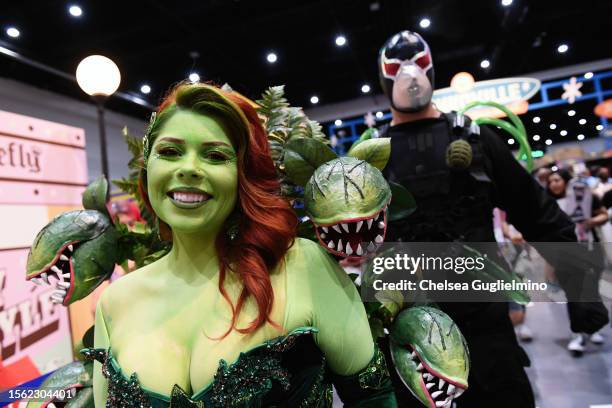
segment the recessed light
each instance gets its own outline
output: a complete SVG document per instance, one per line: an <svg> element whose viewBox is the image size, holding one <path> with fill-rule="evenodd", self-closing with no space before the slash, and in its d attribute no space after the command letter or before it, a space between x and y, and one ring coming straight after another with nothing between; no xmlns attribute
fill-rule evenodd
<svg viewBox="0 0 612 408"><path fill-rule="evenodd" d="M198 82L200 79L200 78L199 74L193 72L189 74L189 77L188 77L191 82L194 83Z"/></svg>
<svg viewBox="0 0 612 408"><path fill-rule="evenodd" d="M555 172L559 170L558 166L554 165L556 166L552 166L551 169L554 173Z"/></svg>
<svg viewBox="0 0 612 408"><path fill-rule="evenodd" d="M481 61L480 66L481 68L486 69L490 67L490 61L487 59L485 59Z"/></svg>
<svg viewBox="0 0 612 408"><path fill-rule="evenodd" d="M514 139L508 139L507 142L509 145L514 145L515 141Z"/></svg>
<svg viewBox="0 0 612 408"><path fill-rule="evenodd" d="M364 84L363 86L362 84L361 91L363 93L369 93L371 89L369 85L368 84Z"/></svg>
<svg viewBox="0 0 612 408"><path fill-rule="evenodd" d="M568 132L565 130L561 130L560 133L561 136L566 136Z"/></svg>
<svg viewBox="0 0 612 408"><path fill-rule="evenodd" d="M311 104L317 104L319 102L319 98L316 96L312 96L310 99Z"/></svg>
<svg viewBox="0 0 612 408"><path fill-rule="evenodd" d="M384 115L382 111L378 111L379 112L376 112L375 116L377 117L375 118L382 119Z"/></svg>
<svg viewBox="0 0 612 408"><path fill-rule="evenodd" d="M340 47L345 45L347 41L346 37L342 35L338 35L335 39L335 44Z"/></svg>
<svg viewBox="0 0 612 408"><path fill-rule="evenodd" d="M277 62L278 57L277 56L275 53L271 52L272 53L268 53L266 58L269 63L273 63Z"/></svg>
<svg viewBox="0 0 612 408"><path fill-rule="evenodd" d="M334 125L337 127L342 126L342 122L343 124L342 120L338 119L334 121Z"/></svg>
<svg viewBox="0 0 612 408"><path fill-rule="evenodd" d="M145 94L149 94L151 91L151 87L149 85L145 84L143 85L142 85L140 89L141 93ZM195 82L197 81L192 81Z"/></svg>
<svg viewBox="0 0 612 408"><path fill-rule="evenodd" d="M502 0L501 2L502 6L506 7L510 6L513 2L513 0Z"/></svg>
<svg viewBox="0 0 612 408"><path fill-rule="evenodd" d="M537 134L533 136L533 140L537 142L538 141L540 140L540 136Z"/></svg>
<svg viewBox="0 0 612 408"><path fill-rule="evenodd" d="M568 116L572 117L576 114L575 110L569 110L567 114Z"/></svg>
<svg viewBox="0 0 612 408"><path fill-rule="evenodd" d="M546 145L550 145L552 144L552 140L551 139L547 139L545 142Z"/></svg>
<svg viewBox="0 0 612 408"><path fill-rule="evenodd" d="M587 79L591 79L593 76L594 75L593 72L588 72L584 74L584 78Z"/></svg>
<svg viewBox="0 0 612 408"><path fill-rule="evenodd" d="M584 140L585 137L584 134L579 134L577 137L578 140Z"/></svg>
<svg viewBox="0 0 612 408"><path fill-rule="evenodd" d="M569 47L567 44L560 44L557 49L558 53L564 53L568 51Z"/></svg>
<svg viewBox="0 0 612 408"><path fill-rule="evenodd" d="M18 38L20 36L20 32L17 28L13 27L10 27L6 29L6 34L10 37L14 38Z"/></svg>
<svg viewBox="0 0 612 408"><path fill-rule="evenodd" d="M541 119L540 117L536 116L535 117L534 116L532 120L533 122L534 123L540 123Z"/></svg>
<svg viewBox="0 0 612 408"><path fill-rule="evenodd" d="M82 16L83 12L81 8L77 5L71 5L69 8L69 13L74 17L78 17Z"/></svg>
<svg viewBox="0 0 612 408"><path fill-rule="evenodd" d="M596 130L600 131L603 130L604 126L600 124L596 126Z"/></svg>
<svg viewBox="0 0 612 408"><path fill-rule="evenodd" d="M585 125L587 123L586 119L583 118L579 120L579 124L581 125Z"/></svg>
<svg viewBox="0 0 612 408"><path fill-rule="evenodd" d="M549 128L552 130L556 129L557 125L553 123L549 125Z"/></svg>
<svg viewBox="0 0 612 408"><path fill-rule="evenodd" d="M431 23L430 19L426 18L422 18L419 23L420 27L423 28L428 28L431 24Z"/></svg>

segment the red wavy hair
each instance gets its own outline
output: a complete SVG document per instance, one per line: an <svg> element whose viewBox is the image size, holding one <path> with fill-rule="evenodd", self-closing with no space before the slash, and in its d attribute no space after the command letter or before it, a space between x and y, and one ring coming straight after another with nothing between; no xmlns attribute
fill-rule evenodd
<svg viewBox="0 0 612 408"><path fill-rule="evenodd" d="M274 297L269 271L279 264L295 238L298 220L289 203L280 196L280 184L269 151L266 133L254 108L254 103L238 93L223 90L212 85L181 83L174 87L159 106L157 116L149 131L149 145L152 146L157 133L167 119L180 108L215 117L225 126L237 152L238 186L238 202L236 210L239 214L238 233L232 241L223 230L217 237L215 245L220 262L219 290L232 308L232 323L224 337L234 329L241 333L252 333L267 322L278 327L270 318ZM236 328L236 321L247 299L252 296L258 307L258 316L245 328ZM228 270L238 274L244 286L235 306L223 286ZM149 210L153 213L146 190L146 168L142 170L139 182L141 194ZM171 239L169 227L160 220L160 232Z"/></svg>

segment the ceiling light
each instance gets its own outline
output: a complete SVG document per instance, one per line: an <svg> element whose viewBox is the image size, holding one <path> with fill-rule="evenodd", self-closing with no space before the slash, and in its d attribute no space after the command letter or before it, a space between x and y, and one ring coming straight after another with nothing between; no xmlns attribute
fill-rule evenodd
<svg viewBox="0 0 612 408"><path fill-rule="evenodd" d="M270 53L268 53L266 58L269 63L274 63L276 62L278 58L276 54L272 52Z"/></svg>
<svg viewBox="0 0 612 408"><path fill-rule="evenodd" d="M334 121L334 125L337 127L342 126L342 122L343 124L342 120L338 119Z"/></svg>
<svg viewBox="0 0 612 408"><path fill-rule="evenodd" d="M539 123L541 121L540 117L536 116L532 119L533 123Z"/></svg>
<svg viewBox="0 0 612 408"><path fill-rule="evenodd" d="M560 44L557 49L558 53L563 53L567 52L569 48L567 44Z"/></svg>
<svg viewBox="0 0 612 408"><path fill-rule="evenodd" d="M81 7L80 7L77 5L71 5L69 8L69 13L74 17L80 17L82 14L83 13Z"/></svg>
<svg viewBox="0 0 612 408"><path fill-rule="evenodd" d="M552 166L551 169L554 173L555 172L559 170L559 168L555 165L556 166Z"/></svg>
<svg viewBox="0 0 612 408"><path fill-rule="evenodd" d="M567 114L568 116L572 117L576 114L575 110L569 110Z"/></svg>
<svg viewBox="0 0 612 408"><path fill-rule="evenodd" d="M382 111L378 111L379 112L376 112L375 116L377 117L375 118L382 119L384 115Z"/></svg>
<svg viewBox="0 0 612 408"><path fill-rule="evenodd" d="M510 6L513 2L513 0L502 0L501 2L502 6L506 7Z"/></svg>
<svg viewBox="0 0 612 408"><path fill-rule="evenodd" d="M591 79L593 76L594 75L593 72L588 72L584 74L584 78L587 79Z"/></svg>
<svg viewBox="0 0 612 408"><path fill-rule="evenodd" d="M603 128L603 125L600 124L596 126L596 130L600 131L603 130L604 126Z"/></svg>
<svg viewBox="0 0 612 408"><path fill-rule="evenodd" d="M480 66L481 68L486 69L490 67L490 61L487 59L485 59L481 61Z"/></svg>
<svg viewBox="0 0 612 408"><path fill-rule="evenodd" d="M193 72L189 74L189 77L188 77L191 82L194 83L198 82L200 79L200 78L199 74Z"/></svg>
<svg viewBox="0 0 612 408"><path fill-rule="evenodd" d="M557 125L556 127L556 124L552 123L553 124L550 124L549 128L552 130L556 129Z"/></svg>
<svg viewBox="0 0 612 408"><path fill-rule="evenodd" d="M578 140L584 140L585 137L584 134L579 134L577 137Z"/></svg>
<svg viewBox="0 0 612 408"><path fill-rule="evenodd" d="M551 139L547 139L545 142L546 145L550 145L552 144L552 140Z"/></svg>
<svg viewBox="0 0 612 408"><path fill-rule="evenodd" d="M361 91L363 93L369 93L371 89L369 85L368 84L364 84L363 86L362 84Z"/></svg>
<svg viewBox="0 0 612 408"><path fill-rule="evenodd" d="M568 132L565 130L561 130L560 133L561 136L566 136Z"/></svg>
<svg viewBox="0 0 612 408"><path fill-rule="evenodd" d="M20 32L17 28L13 27L10 27L6 29L6 33L9 37L16 38L20 36Z"/></svg>
<svg viewBox="0 0 612 408"><path fill-rule="evenodd" d="M537 142L538 141L540 140L540 136L536 134L536 135L533 136L533 140Z"/></svg>
<svg viewBox="0 0 612 408"><path fill-rule="evenodd" d="M509 145L513 145L515 142L515 140L513 139L508 139L507 142Z"/></svg>
<svg viewBox="0 0 612 408"><path fill-rule="evenodd" d="M335 44L340 47L345 45L347 41L346 37L342 35L338 35L335 39Z"/></svg>
<svg viewBox="0 0 612 408"><path fill-rule="evenodd" d="M319 98L316 96L312 96L310 99L311 104L317 104L319 102Z"/></svg>
<svg viewBox="0 0 612 408"><path fill-rule="evenodd" d="M586 119L582 118L584 119L580 119L579 122L580 125L585 125L587 123Z"/></svg>
<svg viewBox="0 0 612 408"><path fill-rule="evenodd" d="M428 28L431 24L431 21L427 18L422 18L419 23L420 27L426 29L424 28Z"/></svg>
<svg viewBox="0 0 612 408"><path fill-rule="evenodd" d="M140 91L141 93L145 94L149 94L151 91L151 87L149 85L145 84L141 86Z"/></svg>

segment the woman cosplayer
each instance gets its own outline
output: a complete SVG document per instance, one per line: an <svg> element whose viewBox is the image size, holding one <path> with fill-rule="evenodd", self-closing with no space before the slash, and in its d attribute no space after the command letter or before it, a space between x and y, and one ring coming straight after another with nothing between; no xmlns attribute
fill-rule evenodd
<svg viewBox="0 0 612 408"><path fill-rule="evenodd" d="M332 382L346 406L396 406L383 355L375 348L362 302L353 283L317 243L295 237L297 220L287 201L279 196L279 185L265 133L251 104L240 95L203 84L180 84L164 99L145 136L144 161L140 182L143 195L159 221L161 234L173 243L168 255L114 282L102 295L96 310L95 347L84 352L98 361L94 369L94 391L96 407L121 407L332 406Z"/></svg>

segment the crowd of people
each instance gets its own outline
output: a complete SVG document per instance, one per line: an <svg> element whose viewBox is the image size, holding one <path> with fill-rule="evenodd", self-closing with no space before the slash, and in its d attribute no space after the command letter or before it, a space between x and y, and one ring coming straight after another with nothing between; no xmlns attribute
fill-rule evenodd
<svg viewBox="0 0 612 408"><path fill-rule="evenodd" d="M591 250L594 256L601 258L602 270L597 271L600 278L604 268L612 263L612 250L604 244L612 241L612 226L610 222L612 211L612 181L609 168L605 166L595 166L588 168L581 163L567 168L543 167L534 172L534 178L549 195L556 200L558 205L576 223L576 235L579 242L592 243ZM497 241L504 243L505 257L511 266L515 267L520 261L522 255L531 258L535 252L527 243L520 231L506 221L506 214L497 208L494 213ZM533 340L534 334L532 330L525 322L526 308L518 304L510 304L510 317L514 325L516 334L519 340L526 342ZM583 355L587 342L602 346L606 340L599 331L589 335L582 333L573 333L566 347L576 358ZM556 279L553 267L544 262L544 274L547 280L554 285Z"/></svg>

